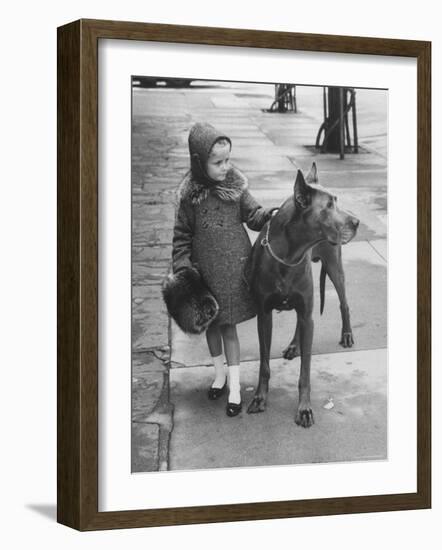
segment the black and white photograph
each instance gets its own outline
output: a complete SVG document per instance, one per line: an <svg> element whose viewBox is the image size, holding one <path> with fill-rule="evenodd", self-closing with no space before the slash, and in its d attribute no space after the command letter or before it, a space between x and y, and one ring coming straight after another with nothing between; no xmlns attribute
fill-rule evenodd
<svg viewBox="0 0 442 550"><path fill-rule="evenodd" d="M388 89L346 87L300 83L247 82L163 77L146 74L132 76L131 163L131 246L132 344L131 473L376 461L388 461L388 348L387 344L388 210Z"/></svg>

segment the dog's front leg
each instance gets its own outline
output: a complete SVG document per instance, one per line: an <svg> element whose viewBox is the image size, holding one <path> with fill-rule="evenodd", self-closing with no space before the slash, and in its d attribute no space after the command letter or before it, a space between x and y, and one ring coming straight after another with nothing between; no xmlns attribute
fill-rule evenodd
<svg viewBox="0 0 442 550"><path fill-rule="evenodd" d="M270 361L270 353L272 334L272 311L266 312L261 307L258 312L257 320L260 351L260 358L259 381L255 395L247 410L248 413L256 413L265 411L269 384L270 372L269 359Z"/></svg>
<svg viewBox="0 0 442 550"><path fill-rule="evenodd" d="M311 312L306 315L298 315L298 321L300 332L301 354L301 362L300 375L298 384L299 392L299 400L297 413L295 419L296 424L305 428L312 426L314 422L313 413L310 401L310 375L311 355L314 326Z"/></svg>

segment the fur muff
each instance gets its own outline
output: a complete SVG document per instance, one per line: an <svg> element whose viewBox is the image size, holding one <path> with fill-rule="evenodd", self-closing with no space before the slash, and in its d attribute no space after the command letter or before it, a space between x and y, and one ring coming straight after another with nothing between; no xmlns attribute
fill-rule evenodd
<svg viewBox="0 0 442 550"><path fill-rule="evenodd" d="M176 323L185 333L194 334L200 334L205 331L210 324L214 321L218 314L219 308L217 301L204 283L200 275L196 269L189 268L181 270L174 274L169 274L163 283L162 289L163 297L169 313Z"/></svg>

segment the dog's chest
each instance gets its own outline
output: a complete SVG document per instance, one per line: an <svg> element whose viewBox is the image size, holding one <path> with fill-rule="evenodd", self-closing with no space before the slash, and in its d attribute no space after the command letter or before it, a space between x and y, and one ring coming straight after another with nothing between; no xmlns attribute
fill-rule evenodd
<svg viewBox="0 0 442 550"><path fill-rule="evenodd" d="M271 297L272 308L280 311L285 310L291 310L295 308L299 301L300 297L299 293L291 287L287 285L285 281L281 280L276 282L275 288L273 293Z"/></svg>
<svg viewBox="0 0 442 550"><path fill-rule="evenodd" d="M271 308L279 311L296 309L302 305L305 284L308 280L308 275L305 271L300 275L298 272L295 276L293 272L280 273L273 278L273 287L269 297L269 304Z"/></svg>

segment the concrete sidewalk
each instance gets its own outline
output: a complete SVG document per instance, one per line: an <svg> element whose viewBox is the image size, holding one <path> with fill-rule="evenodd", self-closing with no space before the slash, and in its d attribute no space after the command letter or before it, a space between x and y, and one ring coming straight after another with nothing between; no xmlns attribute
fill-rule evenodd
<svg viewBox="0 0 442 550"><path fill-rule="evenodd" d="M243 412L231 419L225 414L226 396L215 402L208 400L207 391L212 379L211 369L200 367L172 369L170 375L171 401L175 404L174 425L169 455L169 469L176 470L262 466L386 459L387 441L387 387L386 350L377 350L318 355L312 357L312 405L314 412L315 424L308 430L297 426L294 422L297 399L297 383L299 375L299 357L291 361L276 359L271 362L271 378L267 409L264 413L247 414L246 407L253 397L258 375L258 361L246 362L241 365ZM329 409L323 407L331 402L335 405Z"/></svg>

